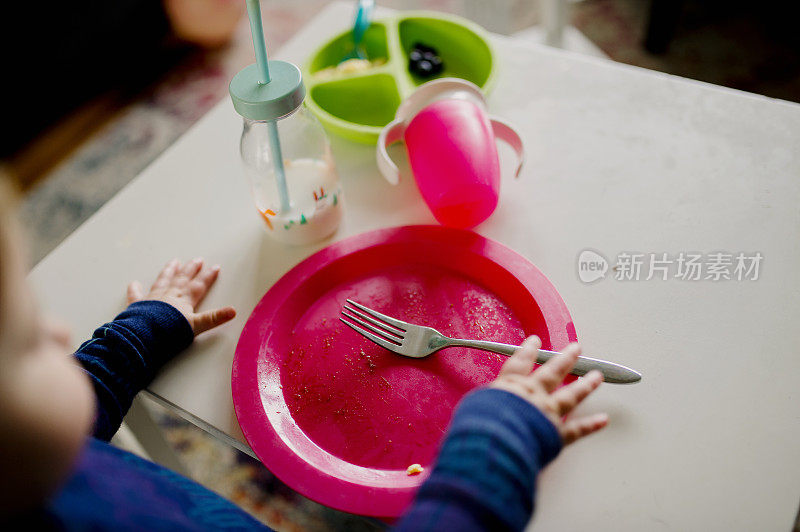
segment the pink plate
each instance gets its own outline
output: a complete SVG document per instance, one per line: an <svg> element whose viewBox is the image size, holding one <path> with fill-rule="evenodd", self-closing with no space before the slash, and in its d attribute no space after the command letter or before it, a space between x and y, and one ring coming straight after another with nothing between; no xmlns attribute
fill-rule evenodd
<svg viewBox="0 0 800 532"><path fill-rule="evenodd" d="M328 506L357 514L389 518L400 516L427 475L455 405L466 392L495 378L505 356L464 348L449 348L423 359L409 359L390 352L365 339L338 320L342 306L347 297L385 313L413 323L429 325L450 336L520 343L527 335L539 334L545 348L560 349L576 338L573 322L561 297L544 275L520 254L470 231L435 226L411 226L367 232L328 246L294 267L265 294L247 321L237 346L231 375L235 412L247 441L266 467L297 492ZM407 476L406 468L415 462L427 467L421 475Z"/></svg>

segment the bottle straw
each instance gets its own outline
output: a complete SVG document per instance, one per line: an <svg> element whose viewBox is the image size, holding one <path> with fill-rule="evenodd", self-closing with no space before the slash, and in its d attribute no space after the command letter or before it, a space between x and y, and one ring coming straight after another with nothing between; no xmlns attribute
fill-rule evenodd
<svg viewBox="0 0 800 532"><path fill-rule="evenodd" d="M260 84L266 84L271 81L262 23L260 5L259 0L247 0L247 7L256 60L260 75ZM280 141L278 134L277 121L273 120L267 122L270 147L282 211L286 214L291 208L286 180Z"/></svg>

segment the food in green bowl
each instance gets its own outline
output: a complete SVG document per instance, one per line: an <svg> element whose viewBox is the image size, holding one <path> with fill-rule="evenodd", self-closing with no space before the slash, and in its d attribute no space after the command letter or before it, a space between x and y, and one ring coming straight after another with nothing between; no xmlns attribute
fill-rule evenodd
<svg viewBox="0 0 800 532"><path fill-rule="evenodd" d="M303 73L307 89L306 104L328 130L348 139L369 144L375 144L382 127L392 120L401 101L423 83L441 77L456 77L466 79L476 84L486 93L491 89L496 75L496 63L488 35L480 26L457 16L432 12L407 12L400 15L374 21L365 33L362 43L367 62L356 65L339 65L353 48L351 32L345 31L332 38L315 51L305 63ZM431 69L409 70L412 53L418 44L433 50L440 63Z"/></svg>

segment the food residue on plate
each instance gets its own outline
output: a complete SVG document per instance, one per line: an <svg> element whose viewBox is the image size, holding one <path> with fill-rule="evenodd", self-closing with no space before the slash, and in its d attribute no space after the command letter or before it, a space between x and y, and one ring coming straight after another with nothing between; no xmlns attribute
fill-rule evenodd
<svg viewBox="0 0 800 532"><path fill-rule="evenodd" d="M346 60L336 66L332 66L321 70L315 73L315 76L319 79L330 79L342 74L350 74L360 72L383 65L387 61L384 59L379 59L371 61L366 59L359 59L355 58Z"/></svg>
<svg viewBox="0 0 800 532"><path fill-rule="evenodd" d="M419 464L412 464L407 468L406 472L408 476L411 476L419 474L424 471L424 468Z"/></svg>

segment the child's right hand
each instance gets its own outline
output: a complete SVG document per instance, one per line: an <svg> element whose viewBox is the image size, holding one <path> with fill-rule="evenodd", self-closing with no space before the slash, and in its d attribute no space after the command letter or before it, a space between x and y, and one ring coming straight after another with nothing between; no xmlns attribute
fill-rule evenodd
<svg viewBox="0 0 800 532"><path fill-rule="evenodd" d="M601 384L603 377L599 371L593 370L581 378L563 387L559 387L565 377L572 368L581 352L580 346L576 343L569 344L560 355L553 358L533 372L533 368L541 342L537 336L530 336L522 345L503 365L497 378L491 383L490 387L504 390L526 399L539 409L556 427L565 445L599 430L608 424L608 415L604 413L564 420L566 416L593 391Z"/></svg>
<svg viewBox="0 0 800 532"><path fill-rule="evenodd" d="M185 264L181 264L178 260L174 259L165 265L150 289L149 293L145 296L142 285L137 280L129 284L127 294L128 304L143 300L158 300L170 304L183 314L191 326L195 336L220 325L234 318L237 312L231 307L225 307L200 313L195 312L196 307L200 304L217 278L220 270L219 266L210 267L204 267L202 259L198 258Z"/></svg>

